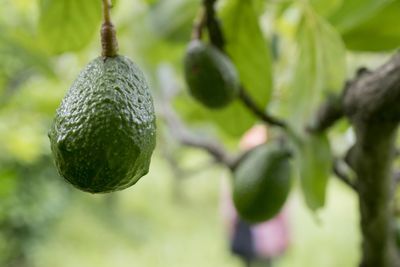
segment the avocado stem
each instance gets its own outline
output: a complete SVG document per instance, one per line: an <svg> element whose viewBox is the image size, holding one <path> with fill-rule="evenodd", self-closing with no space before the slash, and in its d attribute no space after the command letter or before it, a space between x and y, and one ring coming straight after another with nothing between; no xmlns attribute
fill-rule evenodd
<svg viewBox="0 0 400 267"><path fill-rule="evenodd" d="M114 26L111 21L110 8L111 10L112 5L109 0L103 0L103 23L101 29L101 36L102 52L102 56L105 57L113 57L117 56L118 48L118 44L116 36L116 32Z"/></svg>
<svg viewBox="0 0 400 267"><path fill-rule="evenodd" d="M225 41L224 38L218 19L216 17L215 6L216 0L203 0L203 6L205 10L205 18L210 40L213 45L221 51L224 52Z"/></svg>
<svg viewBox="0 0 400 267"><path fill-rule="evenodd" d="M206 15L204 7L202 6L199 11L195 20L194 24L193 24L191 40L201 40L202 38L202 34L204 26L205 28L205 23Z"/></svg>

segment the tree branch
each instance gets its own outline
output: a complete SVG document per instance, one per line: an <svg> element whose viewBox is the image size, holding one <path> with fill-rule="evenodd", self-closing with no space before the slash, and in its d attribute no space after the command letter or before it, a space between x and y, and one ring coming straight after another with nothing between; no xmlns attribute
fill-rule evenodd
<svg viewBox="0 0 400 267"><path fill-rule="evenodd" d="M208 31L210 40L213 45L222 51L224 51L225 41L225 39L221 29L220 24L218 20L215 15L215 9L214 7L216 0L203 0L203 4L205 11L206 24Z"/></svg>
<svg viewBox="0 0 400 267"><path fill-rule="evenodd" d="M215 5L216 0L203 0L203 4L205 9L206 17L206 25L209 33L209 37L212 44L226 54L225 49L224 51L225 41L224 36L221 28L219 22L215 16L214 3ZM286 124L283 120L276 118L265 111L258 107L256 103L251 97L244 86L242 85L239 91L239 98L244 105L256 116L264 122L273 126L277 126L283 128L287 128Z"/></svg>
<svg viewBox="0 0 400 267"><path fill-rule="evenodd" d="M264 122L274 126L277 126L283 128L287 128L287 126L285 122L284 121L274 117L265 112L257 106L257 105L243 87L241 87L239 93L239 97L242 101L242 102L252 113L258 117Z"/></svg>
<svg viewBox="0 0 400 267"><path fill-rule="evenodd" d="M367 71L360 71L355 79L347 85L343 93L343 107L344 113L349 119L356 133L356 143L348 154L348 160L357 175L357 185L361 216L361 228L363 236L363 255L361 267L391 267L400 266L399 256L395 242L395 230L393 222L393 187L392 164L394 156L394 147L400 115L400 53L397 53L386 63L373 72Z"/></svg>
<svg viewBox="0 0 400 267"><path fill-rule="evenodd" d="M203 7L199 10L199 12L194 22L192 30L192 40L201 40L202 36L202 33L206 23L206 19L205 10Z"/></svg>
<svg viewBox="0 0 400 267"><path fill-rule="evenodd" d="M382 122L387 121L397 123L400 119L400 107L399 103L400 99L400 52L398 52L385 64L373 72L365 71L354 80L349 87L345 90L344 95L343 103L346 116L354 120L363 121L369 121Z"/></svg>
<svg viewBox="0 0 400 267"><path fill-rule="evenodd" d="M345 116L349 119L356 133L356 142L347 153L345 160L358 177L355 184L340 168L335 161L333 172L344 182L357 191L359 197L361 218L361 228L363 236L363 257L360 267L391 267L400 266L400 258L395 244L392 205L393 207L393 187L400 175L391 173L392 163L395 156L395 139L400 118L400 51L386 63L373 72L363 68L359 69L355 78L351 81L347 82L341 96L332 96L320 107L313 123L309 126L308 130L318 132L325 131L339 119Z"/></svg>
<svg viewBox="0 0 400 267"><path fill-rule="evenodd" d="M336 176L343 182L355 191L357 191L357 187L356 185L350 178L340 167L340 162L337 160L335 160L333 166L333 171Z"/></svg>
<svg viewBox="0 0 400 267"><path fill-rule="evenodd" d="M221 142L208 138L201 137L194 134L188 129L186 127L174 111L167 99L164 99L163 103L161 103L162 112L159 113L164 119L169 129L172 133L174 137L176 137L181 144L192 147L200 148L206 151L214 158L216 162L220 163L226 166L230 169L233 170L236 166L240 157L235 157L228 154L225 149L221 144Z"/></svg>
<svg viewBox="0 0 400 267"><path fill-rule="evenodd" d="M330 95L326 101L319 108L313 121L307 128L308 131L313 132L321 132L325 131L333 125L336 121L340 119L344 116L343 111L342 100L340 96L334 95Z"/></svg>

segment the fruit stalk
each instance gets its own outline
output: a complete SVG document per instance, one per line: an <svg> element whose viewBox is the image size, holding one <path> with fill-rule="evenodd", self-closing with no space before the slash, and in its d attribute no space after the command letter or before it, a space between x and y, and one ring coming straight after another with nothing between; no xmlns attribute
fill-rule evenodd
<svg viewBox="0 0 400 267"><path fill-rule="evenodd" d="M221 51L226 54L224 49L225 43L225 39L219 22L216 17L215 6L216 0L203 0L203 4L205 12L206 25L209 35L211 43ZM287 129L286 122L269 114L264 110L262 108L258 107L256 103L247 92L246 88L242 85L239 91L239 98L246 108L263 121L271 125Z"/></svg>
<svg viewBox="0 0 400 267"><path fill-rule="evenodd" d="M110 2L112 0L103 0L103 22L101 30L102 57L113 57L117 56L118 48L118 44L116 36L116 32L114 26L111 21L111 19L110 10L112 6Z"/></svg>
<svg viewBox="0 0 400 267"><path fill-rule="evenodd" d="M201 40L202 38L202 32L205 25L205 11L203 7L199 10L199 12L194 22L193 26L191 39L194 40Z"/></svg>
<svg viewBox="0 0 400 267"><path fill-rule="evenodd" d="M205 11L206 23L209 34L210 39L212 44L219 49L219 50L224 51L225 42L224 38L219 22L216 17L214 7L216 0L203 0L203 4Z"/></svg>

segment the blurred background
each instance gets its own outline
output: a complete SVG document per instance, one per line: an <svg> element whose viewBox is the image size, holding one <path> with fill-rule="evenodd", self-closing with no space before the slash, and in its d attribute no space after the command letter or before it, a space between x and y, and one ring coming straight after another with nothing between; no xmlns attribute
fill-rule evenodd
<svg viewBox="0 0 400 267"><path fill-rule="evenodd" d="M101 0L67 0L61 1L41 0L0 0L0 267L135 267L188 266L243 267L243 262L230 251L230 234L224 216L222 184L229 184L230 174L226 169L215 164L207 154L200 150L182 146L172 133L160 114L158 121L158 144L152 160L150 173L132 187L121 192L102 195L93 195L76 190L59 177L52 160L47 132L60 101L76 76L89 61L100 55L99 31L101 20ZM251 114L240 110L240 116L229 114L213 117L189 98L182 77L182 61L194 18L199 8L199 0L116 0L111 14L118 33L120 53L129 57L142 68L150 82L157 112L162 110L163 101L171 103L181 118L194 134L212 136L222 141L230 152L238 151L238 144L244 133L257 122ZM273 259L274 266L285 267L345 267L356 266L359 258L358 208L355 194L338 180L330 179L325 207L316 214L308 210L295 182L286 206L288 245L281 254ZM270 46L264 45L273 55L274 97L269 106L274 113L284 116L291 113L290 102L284 101L294 75L293 59L296 54L296 29L299 24L299 9L295 1L254 1L261 6L258 11L260 28L266 40L270 40ZM343 73L340 84L360 66L376 67L388 58L388 52L355 52L345 51L341 45L335 46L335 36L330 32L325 36L322 30L315 38L328 45L320 50L342 55L346 68L336 67ZM335 151L342 152L350 145L353 139L347 123L343 121L330 136ZM338 9L343 1L316 1L315 9L325 15ZM355 48L361 43L375 44L361 34L357 38L343 34L346 45Z"/></svg>

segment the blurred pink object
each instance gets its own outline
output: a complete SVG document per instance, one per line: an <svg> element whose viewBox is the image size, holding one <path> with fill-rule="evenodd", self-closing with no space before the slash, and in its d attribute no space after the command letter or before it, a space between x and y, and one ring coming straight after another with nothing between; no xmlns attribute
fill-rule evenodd
<svg viewBox="0 0 400 267"><path fill-rule="evenodd" d="M279 214L272 219L262 223L251 226L251 231L253 239L253 244L256 256L261 259L272 259L279 256L287 250L290 240L288 220L288 213L286 205ZM231 241L233 237L238 216L232 201L230 186L226 178L221 183L221 211L225 226L228 230L228 233ZM242 150L250 149L266 141L268 137L266 126L258 125L249 130L242 139L239 145Z"/></svg>
<svg viewBox="0 0 400 267"><path fill-rule="evenodd" d="M267 128L263 125L256 125L246 132L242 138L239 144L239 148L243 150L248 150L254 147L263 143L267 140L268 140L268 135Z"/></svg>
<svg viewBox="0 0 400 267"><path fill-rule="evenodd" d="M283 254L286 250L289 244L289 229L287 211L285 206L277 216L270 220L252 227L251 230L253 234L256 253L260 258L274 258Z"/></svg>

